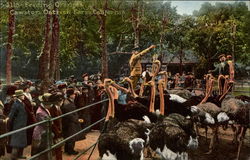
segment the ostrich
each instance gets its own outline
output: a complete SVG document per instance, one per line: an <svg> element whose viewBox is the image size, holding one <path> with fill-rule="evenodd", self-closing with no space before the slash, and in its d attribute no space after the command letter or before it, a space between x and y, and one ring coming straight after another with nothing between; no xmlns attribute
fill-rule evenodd
<svg viewBox="0 0 250 160"><path fill-rule="evenodd" d="M117 123L112 129L105 133L101 134L99 141L98 147L99 151L99 154L102 160L142 160L143 158L143 149L147 142L147 134L149 134L149 129L147 128L147 124L143 122L141 122L141 124L136 121L130 120L126 121Z"/></svg>
<svg viewBox="0 0 250 160"><path fill-rule="evenodd" d="M180 158L185 160L187 159L187 155L186 151L187 147L193 148L192 147L196 148L198 145L198 141L196 137L196 135L193 129L193 125L191 121L187 119L183 116L179 114L170 114L168 117L162 117L162 121L158 121L155 126L154 126L150 132L149 139L149 143L150 147L164 159L168 159L173 160ZM164 116L165 107L164 100L164 94L163 96L165 81L166 80L162 79L158 81L158 87L160 99L160 115ZM161 135L163 136L158 136Z"/></svg>
<svg viewBox="0 0 250 160"><path fill-rule="evenodd" d="M98 146L99 154L102 160L143 160L143 151L145 143L148 141L147 135L149 135L149 131L147 123L134 120L130 120L121 122L117 122L115 115L114 96L110 89L110 84L113 82L109 79L105 79L104 84L105 82L105 89L108 95L109 99L109 106L107 114L105 121L110 123L105 133L101 134Z"/></svg>
<svg viewBox="0 0 250 160"><path fill-rule="evenodd" d="M250 97L249 96L241 95L239 96L234 97L237 99L239 99L245 102L249 102L250 104Z"/></svg>
<svg viewBox="0 0 250 160"><path fill-rule="evenodd" d="M196 137L195 130L194 132L192 121L179 114L170 114L170 115L164 118L162 122L157 123L152 129L150 132L149 137L149 144L152 149L162 157L162 159L170 160L174 160L180 158L186 160L187 160L187 154L186 152L188 148L197 148L198 146L198 141Z"/></svg>
<svg viewBox="0 0 250 160"><path fill-rule="evenodd" d="M139 96L143 96L144 90L148 90L143 88L146 86L144 84L151 80L150 72L148 71L144 71L142 74L143 83L142 81L140 88Z"/></svg>
<svg viewBox="0 0 250 160"><path fill-rule="evenodd" d="M205 102L207 103L200 104L196 106L192 106L191 109L191 110L194 115L194 119L203 125L206 126L210 127L212 130L212 137L210 141L209 147L209 151L205 154L211 154L214 148L214 144L215 140L218 140L218 128L220 124L224 124L228 122L229 120L229 116L223 110L213 103L209 102ZM207 136L207 127L206 129L206 138ZM198 133L198 128L197 131Z"/></svg>
<svg viewBox="0 0 250 160"><path fill-rule="evenodd" d="M191 116L191 106L199 104L201 100L201 97L197 96L191 97L190 99L186 100L185 100L177 95L171 94L165 94L163 93L164 100L163 104L168 107L165 107L164 110L164 114L167 115L171 113L178 113L184 116ZM158 96L157 94L156 96L156 91L155 82L152 80L145 84L146 85L151 87L151 95L148 97L141 97L137 95L134 91L132 87L131 87L129 87L130 97L135 102L140 103L149 108L152 113L153 111L154 113L155 109L159 109L160 103L161 105L160 98L160 91ZM158 90L160 85L161 86L164 88L165 80L163 79L158 82ZM125 77L123 81L127 82L129 85L129 86L133 85L132 84L131 80L127 77ZM153 106L152 101L154 104L154 109Z"/></svg>
<svg viewBox="0 0 250 160"><path fill-rule="evenodd" d="M232 97L227 97L229 98L225 98L222 102L222 110L227 113L231 120L235 121L235 123L239 125L238 131L237 129L236 132L235 132L233 142L237 141L237 138L239 141L238 150L236 159L238 160L240 156L240 152L242 144L243 144L243 140L245 136L246 131L249 126L250 122L249 115L250 117L250 104L249 102L245 102L239 99ZM236 128L232 126L234 132ZM246 98L245 96L244 98Z"/></svg>
<svg viewBox="0 0 250 160"><path fill-rule="evenodd" d="M156 116L153 112L153 107L151 107L152 109L147 109L149 108L140 103L135 101L134 102L130 102L126 104L119 104L117 100L118 98L118 96L116 88L110 85L112 85L116 82L114 82L110 79L106 79L106 85L107 83L111 90L112 88L113 90L113 92L111 91L113 96L112 99L110 98L114 107L113 106L113 110L115 110L115 112L112 112L118 121L125 121L129 119L145 120L145 118L147 119L154 120L154 122L157 118L157 114ZM151 106L154 105L152 102ZM109 81L109 84L108 83Z"/></svg>
<svg viewBox="0 0 250 160"><path fill-rule="evenodd" d="M145 94L144 92L148 93L148 89L150 88L147 88L147 85L144 85L150 81L155 81L155 78L159 72L160 71L161 63L159 60L154 60L152 66L152 68L151 77L150 74L148 71L144 71L142 75L143 81L143 82L140 87L139 97L140 96L146 95Z"/></svg>

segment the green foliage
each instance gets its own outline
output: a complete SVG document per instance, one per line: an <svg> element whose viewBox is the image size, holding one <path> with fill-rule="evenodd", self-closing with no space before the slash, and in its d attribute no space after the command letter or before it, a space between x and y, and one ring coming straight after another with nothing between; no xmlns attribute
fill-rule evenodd
<svg viewBox="0 0 250 160"><path fill-rule="evenodd" d="M195 25L189 32L186 36L187 36L192 47L192 51L193 49L199 57L201 62L198 66L197 70L202 70L206 72L213 67L213 63L217 61L217 56L222 53L229 54L234 54L235 58L237 62L249 63L250 54L248 49L247 51L247 46L250 46L247 44L246 31L246 18L249 12L245 3L241 2L241 3L228 4L224 3L216 3L214 6L209 3L204 3L199 11L194 12L196 20ZM233 26L237 26L235 30ZM234 53L232 52L234 47Z"/></svg>
<svg viewBox="0 0 250 160"><path fill-rule="evenodd" d="M214 64L217 60L217 56L221 53L231 54L233 45L235 50L235 61L248 65L250 62L250 14L245 3L241 2L237 3L216 3L214 6L209 3L204 3L199 11L195 11L192 16L182 16L177 14L176 8L172 7L170 2L148 1L138 0L138 4L140 9L140 44L141 48L146 48L152 44L156 44L158 47L153 52L158 54L162 53L169 54L178 54L181 49L193 51L199 58L200 62L197 67L197 72L202 74L213 68ZM92 1L64 1L59 3L60 39L59 44L60 64L62 76L67 76L73 74L80 75L84 72L95 73L99 71L101 63L100 58L101 46L99 29L100 23L96 13L103 13L104 0L94 0ZM30 7L29 10L40 11L40 14L26 15L16 15L16 31L14 37L14 45L13 68L14 74L19 74L31 78L35 78L38 70L38 58L43 48L45 16L43 12L43 7L38 8ZM108 0L108 10L106 16L107 42L108 53L117 52L130 52L133 47L135 37L131 19L132 9L137 1ZM0 12L1 54L5 53L4 49L7 41L8 13L8 8L1 8ZM129 55L114 55L109 57L109 63L111 76L117 74L122 66L126 63L128 63ZM232 25L236 25L236 30L235 35L232 31ZM22 6L16 9L19 11L26 9ZM4 56L0 61L4 64ZM19 4L25 0L18 0ZM162 39L162 45L159 44Z"/></svg>

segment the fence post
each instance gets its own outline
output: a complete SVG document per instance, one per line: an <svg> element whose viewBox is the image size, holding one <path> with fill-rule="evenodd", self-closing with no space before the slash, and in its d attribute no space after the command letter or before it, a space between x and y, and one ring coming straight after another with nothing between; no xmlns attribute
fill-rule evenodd
<svg viewBox="0 0 250 160"><path fill-rule="evenodd" d="M47 137L46 135L47 141L47 149L51 149L52 144L53 146L52 139L53 141L52 133L52 129L51 131L52 125L51 117L49 117L47 122L46 125L47 123L46 127L46 131ZM52 150L51 150L47 153L48 155L48 160L52 160L53 156L52 158Z"/></svg>

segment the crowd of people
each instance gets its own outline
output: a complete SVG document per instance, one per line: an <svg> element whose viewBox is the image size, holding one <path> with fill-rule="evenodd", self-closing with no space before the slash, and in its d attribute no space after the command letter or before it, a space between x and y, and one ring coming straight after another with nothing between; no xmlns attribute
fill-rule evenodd
<svg viewBox="0 0 250 160"><path fill-rule="evenodd" d="M89 74L82 74L82 81L78 81L72 76L63 81L58 81L49 87L48 93L40 94L39 85L28 80L17 81L12 85L6 86L1 90L0 113L0 134L19 129L32 124L70 112L87 105L101 100L105 95L99 84L102 84L100 79L89 80ZM0 139L0 156L5 155L6 151L11 154L11 159L26 159L23 155L23 150L29 145L31 145L31 155L34 155L46 149L49 142L53 142L55 144L68 137L80 131L87 126L102 118L101 111L105 112L105 104L100 104L87 109L82 110L55 120L52 123L51 128L45 123L41 124L29 129L13 134L7 138ZM64 153L71 155L79 154L74 149L76 141L85 139L86 132L81 134L80 134L65 142L65 144L54 149L52 153L56 158L58 160L62 159L63 147L64 145ZM37 159L48 159L49 154L44 154ZM52 133L51 135L46 132L50 129ZM100 126L95 126L95 129L99 129ZM47 140L51 137L51 141Z"/></svg>

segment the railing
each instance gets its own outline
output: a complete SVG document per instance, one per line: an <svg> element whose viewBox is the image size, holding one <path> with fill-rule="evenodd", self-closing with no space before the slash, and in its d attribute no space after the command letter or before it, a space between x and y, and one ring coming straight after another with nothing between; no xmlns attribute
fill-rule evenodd
<svg viewBox="0 0 250 160"><path fill-rule="evenodd" d="M52 154L53 153L48 151L50 151L58 147L67 141L80 134L86 131L96 125L104 121L105 119L106 118L102 118L78 132L53 145L51 134L53 132L51 131L52 123L53 121L64 117L73 113L79 112L80 111L91 107L108 101L108 99L104 99L104 100L99 101L86 106L80 108L75 110L61 115L56 117L47 119L33 124L16 130L0 135L0 139L12 135L21 131L23 131L41 124L47 123L46 129L47 139L48 144L47 149L36 154L26 159L30 160L34 159L48 152L48 154L49 160L52 160ZM82 156L80 155L82 155L95 146L98 142L98 139L95 143L85 150L77 155L74 159L75 160L76 160ZM89 157L92 155L92 152L91 155Z"/></svg>
<svg viewBox="0 0 250 160"><path fill-rule="evenodd" d="M201 88L172 88L167 90L181 90L185 89L189 90L193 90L206 91L205 89ZM249 93L250 95L250 89L249 91L235 90L231 91L234 92L245 93ZM216 89L215 91L217 91Z"/></svg>

